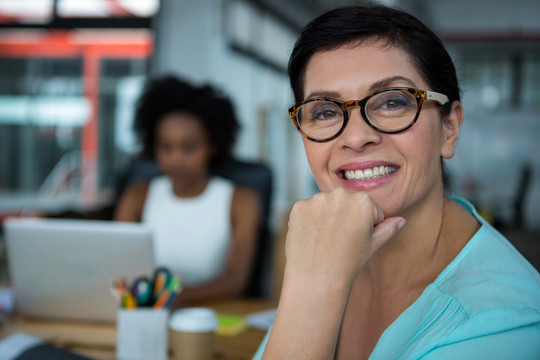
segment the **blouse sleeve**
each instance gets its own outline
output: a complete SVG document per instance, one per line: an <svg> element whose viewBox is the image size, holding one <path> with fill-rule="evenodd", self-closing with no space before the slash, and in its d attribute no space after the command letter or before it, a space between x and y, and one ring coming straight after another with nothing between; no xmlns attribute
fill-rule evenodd
<svg viewBox="0 0 540 360"><path fill-rule="evenodd" d="M496 360L511 359L534 360L540 359L540 311L536 309L512 309L508 311L499 309L491 314L485 314L478 319L470 319L467 324L456 329L455 333L450 335L441 345L433 348L420 358L423 360L446 359L470 359L481 360L485 359Z"/></svg>

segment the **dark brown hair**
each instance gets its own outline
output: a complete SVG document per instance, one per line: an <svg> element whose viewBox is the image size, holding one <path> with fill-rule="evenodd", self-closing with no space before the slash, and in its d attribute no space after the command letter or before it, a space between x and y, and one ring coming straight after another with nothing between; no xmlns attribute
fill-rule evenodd
<svg viewBox="0 0 540 360"><path fill-rule="evenodd" d="M442 117L449 114L452 102L461 100L461 93L454 64L450 56L441 41L431 30L415 17L405 12L395 9L379 5L366 7L360 6L350 6L334 9L316 18L305 27L296 42L289 60L288 69L291 86L297 103L304 100L303 96L305 69L310 59L316 52L333 50L345 45L359 45L366 42L383 40L388 46L401 48L409 55L410 59L432 90L447 95L450 101L444 106L440 107ZM449 176L441 159L444 185L446 192L450 190Z"/></svg>
<svg viewBox="0 0 540 360"><path fill-rule="evenodd" d="M237 121L232 103L223 93L208 85L195 86L172 75L163 76L149 79L137 104L134 126L139 138L143 145L143 153L148 156L154 156L156 126L165 115L175 112L187 112L200 119L211 141L216 147L215 156L211 159L212 163L223 161L230 157L235 140L240 127Z"/></svg>
<svg viewBox="0 0 540 360"><path fill-rule="evenodd" d="M455 68L452 60L438 37L418 19L411 15L399 10L382 6L363 7L359 6L348 6L329 11L310 22L304 29L296 42L289 60L288 69L291 86L297 103L303 100L304 73L308 62L312 55L319 51L326 51L335 49L346 44L358 45L367 41L383 40L389 46L398 47L407 52L417 69L433 90L447 95L451 103L455 100L460 100L460 91Z"/></svg>

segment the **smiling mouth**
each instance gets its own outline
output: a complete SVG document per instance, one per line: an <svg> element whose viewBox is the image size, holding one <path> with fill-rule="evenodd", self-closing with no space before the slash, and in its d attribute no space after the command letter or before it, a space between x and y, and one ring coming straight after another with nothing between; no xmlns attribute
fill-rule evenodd
<svg viewBox="0 0 540 360"><path fill-rule="evenodd" d="M384 166L379 166L362 170L346 170L342 171L343 178L348 181L369 180L373 179L387 176L391 174L397 170L397 168L393 166Z"/></svg>

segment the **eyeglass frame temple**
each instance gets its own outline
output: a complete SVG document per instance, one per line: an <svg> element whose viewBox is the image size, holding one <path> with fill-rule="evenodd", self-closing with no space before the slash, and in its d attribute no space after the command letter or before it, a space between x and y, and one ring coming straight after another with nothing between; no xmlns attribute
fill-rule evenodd
<svg viewBox="0 0 540 360"><path fill-rule="evenodd" d="M426 95L426 99L424 100L433 100L437 102L441 105L444 105L448 103L450 101L449 100L448 96L437 92L427 91L425 91Z"/></svg>

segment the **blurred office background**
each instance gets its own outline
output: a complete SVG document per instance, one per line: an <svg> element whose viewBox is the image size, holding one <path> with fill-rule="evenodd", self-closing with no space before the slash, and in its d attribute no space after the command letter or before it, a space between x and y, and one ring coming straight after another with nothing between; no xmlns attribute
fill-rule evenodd
<svg viewBox="0 0 540 360"><path fill-rule="evenodd" d="M147 76L171 72L197 83L210 82L225 91L234 101L242 129L235 151L237 158L266 164L274 173L270 222L273 234L283 227L284 216L296 200L310 196L317 190L303 153L300 138L287 116L287 109L293 102L286 72L287 60L299 31L310 19L335 6L374 2L356 0L0 0L0 216L25 214L94 213L111 205L120 179L139 149L131 128L135 103ZM533 0L460 0L450 1L416 0L387 0L380 3L404 9L416 15L441 36L455 60L461 82L466 119L456 157L448 163L456 193L472 200L489 220L508 235L536 267L540 262L540 44L540 2Z"/></svg>

